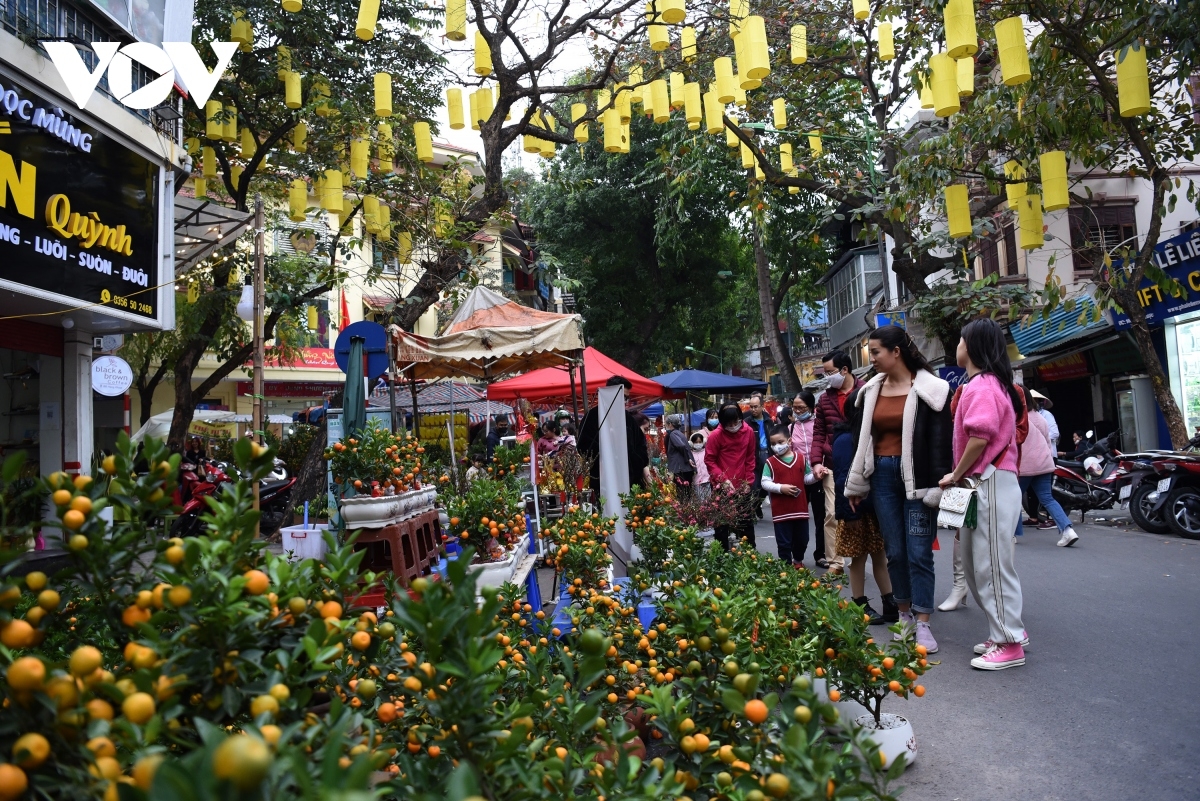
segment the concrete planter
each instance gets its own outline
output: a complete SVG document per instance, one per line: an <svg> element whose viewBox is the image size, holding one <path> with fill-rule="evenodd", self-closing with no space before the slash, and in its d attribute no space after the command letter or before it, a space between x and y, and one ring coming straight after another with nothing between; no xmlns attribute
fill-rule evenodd
<svg viewBox="0 0 1200 801"><path fill-rule="evenodd" d="M498 587L512 579L522 557L528 553L528 535L524 535L514 546L509 549L505 558L497 561L468 564L468 572L477 575L477 588Z"/></svg>

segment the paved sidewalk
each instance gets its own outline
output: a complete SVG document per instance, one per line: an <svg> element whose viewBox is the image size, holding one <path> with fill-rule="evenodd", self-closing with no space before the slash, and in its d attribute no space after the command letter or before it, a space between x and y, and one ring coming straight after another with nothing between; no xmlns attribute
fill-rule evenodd
<svg viewBox="0 0 1200 801"><path fill-rule="evenodd" d="M1194 682L1200 657L1195 631L1200 583L1200 542L1146 534L1128 524L1121 514L1108 512L1104 521L1075 526L1082 539L1070 549L1055 547L1059 533L1028 528L1017 549L1017 565L1024 591L1024 617L1031 640L1026 666L993 673L970 668L971 647L987 635L986 623L972 598L966 610L934 614L930 624L941 648L925 681L929 693L921 700L887 702L884 710L906 715L913 722L919 745L919 761L903 776L904 798L916 801L1151 800L1200 799L1200 765L1194 746L1200 739L1200 711ZM940 532L943 548L935 553L938 603L948 594L951 581L951 550L947 532ZM755 528L760 550L774 552L775 545L769 520ZM874 600L880 596L867 571L867 594Z"/></svg>

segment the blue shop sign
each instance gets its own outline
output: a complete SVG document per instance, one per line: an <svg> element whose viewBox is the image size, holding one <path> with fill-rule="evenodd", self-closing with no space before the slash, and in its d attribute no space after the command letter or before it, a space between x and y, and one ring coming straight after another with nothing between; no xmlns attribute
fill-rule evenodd
<svg viewBox="0 0 1200 801"><path fill-rule="evenodd" d="M966 369L958 366L944 366L938 368L938 376L949 383L952 391L966 383L967 377Z"/></svg>
<svg viewBox="0 0 1200 801"><path fill-rule="evenodd" d="M1184 291L1181 296L1169 296L1150 280L1144 280L1137 293L1141 306L1145 309L1147 324L1160 326L1165 320L1190 311L1200 309L1200 228L1158 243L1155 249L1154 260L1156 265L1178 282ZM1113 321L1116 329L1126 329L1131 325L1128 316L1121 312L1112 311Z"/></svg>
<svg viewBox="0 0 1200 801"><path fill-rule="evenodd" d="M893 325L906 330L906 312L903 310L892 310L892 311L876 314L876 328Z"/></svg>

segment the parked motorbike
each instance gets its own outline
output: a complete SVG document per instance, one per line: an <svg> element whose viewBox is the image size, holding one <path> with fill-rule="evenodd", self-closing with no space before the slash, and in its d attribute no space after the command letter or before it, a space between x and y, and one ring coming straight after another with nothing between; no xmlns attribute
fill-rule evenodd
<svg viewBox="0 0 1200 801"><path fill-rule="evenodd" d="M201 465L182 464L180 469L181 475L181 494L186 500L180 500L182 510L172 529L173 536L186 537L200 533L203 525L201 517L209 508L205 499L216 494L222 486L238 479L226 472L225 464L217 462L206 462ZM296 479L287 477L287 471L277 459L276 470L261 481L259 490L261 515L260 530L264 536L274 534L280 527L290 508L290 494Z"/></svg>
<svg viewBox="0 0 1200 801"><path fill-rule="evenodd" d="M1080 511L1081 521L1088 511L1111 508L1117 501L1117 480L1127 472L1121 466L1120 454L1116 448L1121 431L1115 431L1098 441L1085 452L1081 461L1075 461L1056 459L1052 483L1052 494L1068 514L1073 510ZM1093 457L1099 462L1090 471L1086 465Z"/></svg>
<svg viewBox="0 0 1200 801"><path fill-rule="evenodd" d="M1189 539L1200 539L1200 432L1189 441L1185 452L1158 452L1153 460L1155 475L1148 477L1130 493L1130 512L1136 523L1146 531L1158 534L1172 532Z"/></svg>

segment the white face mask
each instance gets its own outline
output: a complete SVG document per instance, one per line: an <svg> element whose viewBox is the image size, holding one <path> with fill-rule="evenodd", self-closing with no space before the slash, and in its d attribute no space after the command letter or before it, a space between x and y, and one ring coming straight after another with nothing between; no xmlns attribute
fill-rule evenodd
<svg viewBox="0 0 1200 801"><path fill-rule="evenodd" d="M742 422L738 421L734 426L725 426L723 427L725 431L732 434L736 433L740 430L742 426Z"/></svg>
<svg viewBox="0 0 1200 801"><path fill-rule="evenodd" d="M845 379L845 374L838 372L827 376L828 385L832 389L837 390L841 388Z"/></svg>
<svg viewBox="0 0 1200 801"><path fill-rule="evenodd" d="M700 451L705 448L705 444L701 442L702 443L691 443L692 450L696 451Z"/></svg>
<svg viewBox="0 0 1200 801"><path fill-rule="evenodd" d="M772 450L776 455L781 456L787 453L789 449L789 445L785 443L778 444L771 445Z"/></svg>

